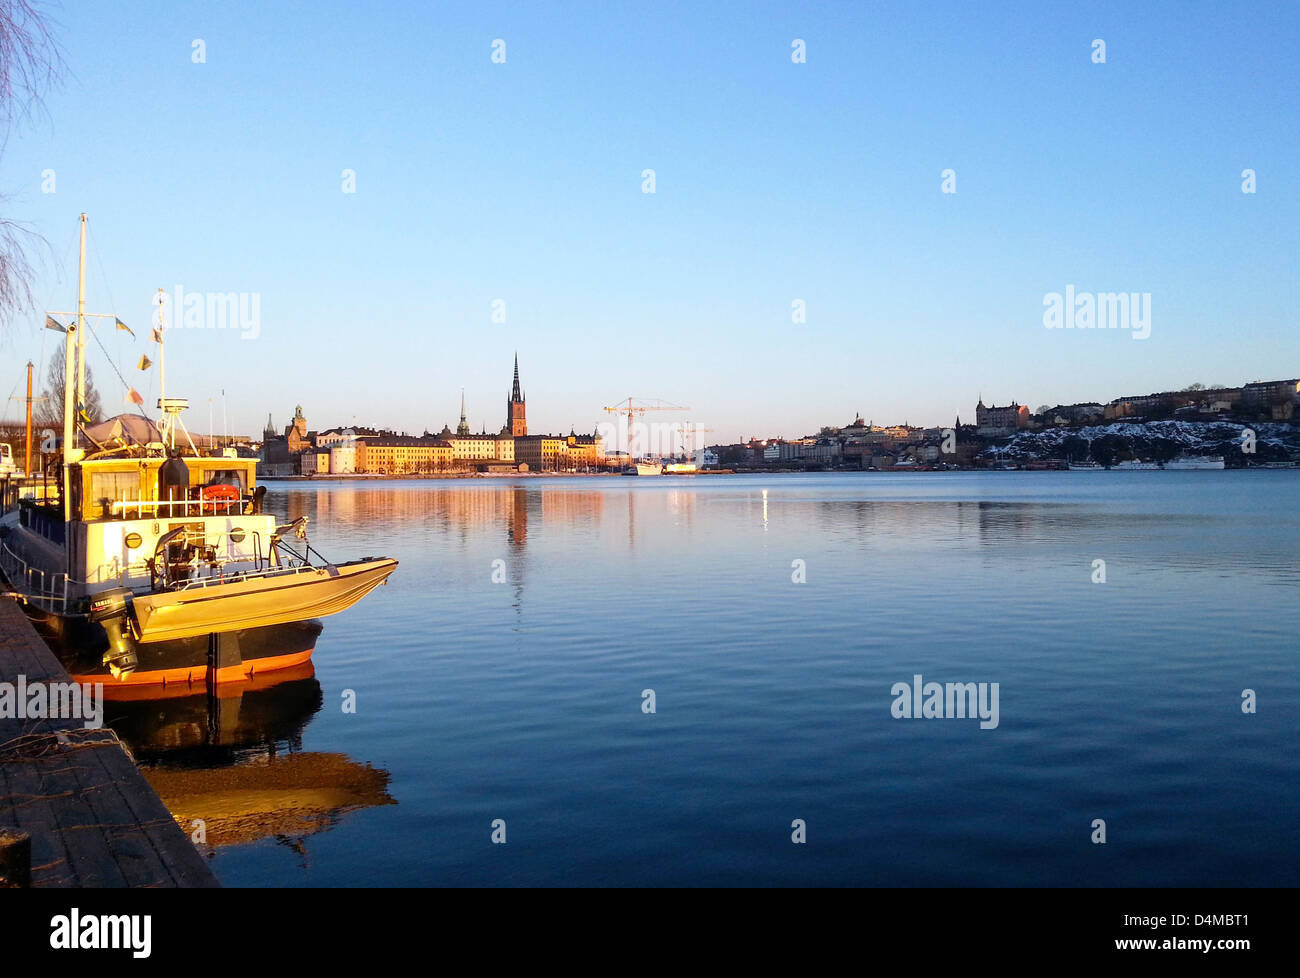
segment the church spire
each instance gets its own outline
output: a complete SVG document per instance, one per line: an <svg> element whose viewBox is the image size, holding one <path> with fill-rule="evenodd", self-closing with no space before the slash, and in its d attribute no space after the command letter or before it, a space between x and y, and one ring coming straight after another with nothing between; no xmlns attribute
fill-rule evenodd
<svg viewBox="0 0 1300 978"><path fill-rule="evenodd" d="M460 418L457 430L457 435L468 435L470 432L466 414L465 399L464 389L462 389L462 398Z"/></svg>
<svg viewBox="0 0 1300 978"><path fill-rule="evenodd" d="M507 417L505 431L516 437L527 435L525 400L520 383L517 350L514 359L513 387L507 405Z"/></svg>

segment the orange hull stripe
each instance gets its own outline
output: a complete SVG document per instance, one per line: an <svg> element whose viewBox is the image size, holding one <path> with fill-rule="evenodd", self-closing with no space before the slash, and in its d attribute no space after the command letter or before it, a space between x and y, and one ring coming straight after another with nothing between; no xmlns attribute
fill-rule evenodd
<svg viewBox="0 0 1300 978"><path fill-rule="evenodd" d="M135 671L125 678L115 679L108 674L74 675L73 680L78 683L104 683L106 693L116 688L151 685L162 686L203 684L207 681L208 669L205 665L181 668L146 671ZM261 658L218 669L216 675L217 683L247 681L258 675L273 671L291 668L309 661L315 649L308 649L303 651Z"/></svg>

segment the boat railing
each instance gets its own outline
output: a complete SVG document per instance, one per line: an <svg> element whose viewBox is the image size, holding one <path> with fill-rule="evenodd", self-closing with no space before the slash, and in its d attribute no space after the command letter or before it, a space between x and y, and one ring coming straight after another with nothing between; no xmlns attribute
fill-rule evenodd
<svg viewBox="0 0 1300 978"><path fill-rule="evenodd" d="M148 573L156 588L160 579L164 589L182 588L192 583L226 583L253 574L262 574L274 570L281 563L273 545L269 552L264 548L261 531L239 527L219 531L180 529L179 534L165 543L161 538L153 556L131 565ZM167 561L167 553L174 547L181 548L181 552L192 551L185 560ZM247 540L252 547L246 552L230 553L230 544L242 544ZM232 573L226 570L233 565L252 565ZM225 556L220 552L223 539L227 544Z"/></svg>
<svg viewBox="0 0 1300 978"><path fill-rule="evenodd" d="M69 580L66 573L52 573L31 565L5 543L0 542L0 566L5 576L22 594L25 600L44 611L65 611L69 596Z"/></svg>
<svg viewBox="0 0 1300 978"><path fill-rule="evenodd" d="M20 483L7 476L0 483L0 515L7 514L17 506L20 495Z"/></svg>
<svg viewBox="0 0 1300 978"><path fill-rule="evenodd" d="M295 565L256 570L220 577L212 576L178 582L167 589L174 591L187 591L225 584L237 583L242 580L253 579L265 579L295 575L307 572L315 572L323 569L309 564L295 564Z"/></svg>
<svg viewBox="0 0 1300 978"><path fill-rule="evenodd" d="M242 495L238 498L214 499L189 499L167 500L132 499L112 501L110 511L114 517L123 518L171 517L237 515L242 514L245 501Z"/></svg>
<svg viewBox="0 0 1300 978"><path fill-rule="evenodd" d="M22 594L25 600L44 611L66 613L67 603L92 589L110 586L115 582L102 579L94 583L70 579L66 573L53 573L32 565L5 543L0 540L0 568L6 577ZM249 579L288 576L319 569L312 565L296 561L287 564L282 556L280 566L272 565L270 558L262 553L260 534L253 530L254 554L220 562L222 567L240 563L251 564L248 569L232 573L210 573L205 576L175 580L165 585L164 590L191 590ZM143 575L151 572L151 558L126 564L117 575L119 586L130 586L132 573Z"/></svg>

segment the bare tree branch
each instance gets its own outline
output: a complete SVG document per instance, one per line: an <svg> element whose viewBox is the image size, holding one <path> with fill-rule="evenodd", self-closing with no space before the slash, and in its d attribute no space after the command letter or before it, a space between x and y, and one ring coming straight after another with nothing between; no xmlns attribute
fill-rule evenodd
<svg viewBox="0 0 1300 978"><path fill-rule="evenodd" d="M64 68L62 55L34 0L0 0L0 154L7 144L8 136L16 125L28 119L45 94L57 81ZM9 217L0 217L0 328L33 307L32 289L34 254L45 240L22 223ZM0 196L0 205L7 205L10 197Z"/></svg>
<svg viewBox="0 0 1300 978"><path fill-rule="evenodd" d="M0 131L6 137L13 126L27 117L57 80L64 67L62 55L35 3L30 0L0 0Z"/></svg>

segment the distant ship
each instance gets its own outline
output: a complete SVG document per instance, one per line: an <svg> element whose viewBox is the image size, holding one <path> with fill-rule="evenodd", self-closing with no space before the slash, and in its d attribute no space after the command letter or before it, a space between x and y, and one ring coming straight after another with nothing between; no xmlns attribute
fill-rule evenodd
<svg viewBox="0 0 1300 978"><path fill-rule="evenodd" d="M1221 470L1225 468L1223 456L1185 456L1166 462L1163 468L1173 470Z"/></svg>
<svg viewBox="0 0 1300 978"><path fill-rule="evenodd" d="M1103 467L1097 463L1093 462L1070 462L1067 468L1071 471L1104 471Z"/></svg>
<svg viewBox="0 0 1300 978"><path fill-rule="evenodd" d="M672 475L695 474L699 471L699 467L693 462L671 462L663 464L663 475Z"/></svg>
<svg viewBox="0 0 1300 978"><path fill-rule="evenodd" d="M646 462L637 462L624 468L622 474L628 476L658 476L663 474L663 464L657 461L653 462L648 461Z"/></svg>
<svg viewBox="0 0 1300 978"><path fill-rule="evenodd" d="M1146 462L1135 460L1127 460L1114 464L1111 468L1116 471L1137 471L1160 470L1160 465L1155 462Z"/></svg>

